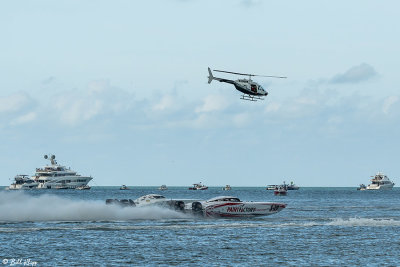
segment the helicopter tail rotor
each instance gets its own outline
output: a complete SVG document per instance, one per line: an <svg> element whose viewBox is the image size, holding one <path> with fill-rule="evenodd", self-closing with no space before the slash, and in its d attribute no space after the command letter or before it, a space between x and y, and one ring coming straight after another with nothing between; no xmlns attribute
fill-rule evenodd
<svg viewBox="0 0 400 267"><path fill-rule="evenodd" d="M214 78L214 76L213 76L210 68L208 67L209 76L208 77L208 84L210 84Z"/></svg>

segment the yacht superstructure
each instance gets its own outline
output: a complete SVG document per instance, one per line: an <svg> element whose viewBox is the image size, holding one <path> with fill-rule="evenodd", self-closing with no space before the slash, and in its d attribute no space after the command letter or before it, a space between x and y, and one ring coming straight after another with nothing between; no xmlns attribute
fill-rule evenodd
<svg viewBox="0 0 400 267"><path fill-rule="evenodd" d="M391 181L389 179L387 176L380 172L378 172L375 176L374 175L372 180L371 178L371 184L369 184L366 188L366 190L377 190L392 189L395 184Z"/></svg>
<svg viewBox="0 0 400 267"><path fill-rule="evenodd" d="M51 189L74 189L78 187L82 187L87 185L93 178L90 176L81 176L71 169L61 165L59 165L55 159L55 155L45 155L44 158L50 160L51 165L47 165L42 168L37 168L35 175L31 177L38 183L38 188Z"/></svg>

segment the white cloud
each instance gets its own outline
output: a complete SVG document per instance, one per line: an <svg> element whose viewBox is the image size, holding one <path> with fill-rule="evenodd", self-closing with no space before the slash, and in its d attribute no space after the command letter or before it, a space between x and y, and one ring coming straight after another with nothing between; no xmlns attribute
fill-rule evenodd
<svg viewBox="0 0 400 267"><path fill-rule="evenodd" d="M4 97L0 97L0 113L4 113L15 112L22 110L25 106L29 105L32 101L30 97L25 93L21 92Z"/></svg>
<svg viewBox="0 0 400 267"><path fill-rule="evenodd" d="M356 83L364 81L369 79L377 75L377 73L373 67L365 63L353 67L341 74L338 74L331 79L331 83Z"/></svg>
<svg viewBox="0 0 400 267"><path fill-rule="evenodd" d="M265 112L269 113L274 112L276 112L280 110L281 105L280 103L272 102L274 103L270 103L266 106L265 111Z"/></svg>
<svg viewBox="0 0 400 267"><path fill-rule="evenodd" d="M175 103L174 98L170 95L164 95L159 102L154 105L152 109L155 111L163 111L171 108L174 107Z"/></svg>
<svg viewBox="0 0 400 267"><path fill-rule="evenodd" d="M117 88L111 87L107 81L94 81L89 84L87 90L81 90L67 91L53 97L50 106L54 109L55 113L54 115L59 118L61 123L73 126L92 119L101 115L110 115L117 114L129 111L133 104L133 97L128 93Z"/></svg>
<svg viewBox="0 0 400 267"><path fill-rule="evenodd" d="M12 125L16 125L23 124L31 122L35 120L37 116L36 112L30 112L18 117L13 121L11 123Z"/></svg>
<svg viewBox="0 0 400 267"><path fill-rule="evenodd" d="M251 115L247 113L242 113L234 115L232 120L233 120L234 125L238 127L243 127L251 122Z"/></svg>
<svg viewBox="0 0 400 267"><path fill-rule="evenodd" d="M219 95L208 95L204 100L203 105L200 105L202 106L196 108L195 111L198 113L215 111L224 110L227 106L228 108L228 101L227 101L225 96Z"/></svg>
<svg viewBox="0 0 400 267"><path fill-rule="evenodd" d="M385 114L389 114L389 112L392 106L399 101L399 97L397 96L391 96L387 97L384 101L382 108L383 113Z"/></svg>

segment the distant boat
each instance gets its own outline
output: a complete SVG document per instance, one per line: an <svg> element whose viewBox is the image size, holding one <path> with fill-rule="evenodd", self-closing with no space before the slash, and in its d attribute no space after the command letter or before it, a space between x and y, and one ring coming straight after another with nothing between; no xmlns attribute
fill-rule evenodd
<svg viewBox="0 0 400 267"><path fill-rule="evenodd" d="M371 180L371 184L369 184L366 188L366 190L380 190L391 189L393 188L395 184L389 180L389 179L387 176L380 172L379 172L374 176L370 176L374 178L372 179Z"/></svg>
<svg viewBox="0 0 400 267"><path fill-rule="evenodd" d="M287 189L285 190L299 190L299 186L295 185L292 181L290 184L286 184L285 181L284 181L282 185L268 185L266 189L267 190L274 190L279 187L283 187Z"/></svg>
<svg viewBox="0 0 400 267"><path fill-rule="evenodd" d="M37 188L37 187L39 183L28 177L28 175L16 175L14 178L15 182L13 183L8 187L5 189L12 190L18 190L33 189Z"/></svg>
<svg viewBox="0 0 400 267"><path fill-rule="evenodd" d="M167 190L168 189L166 185L161 185L159 188L159 190Z"/></svg>
<svg viewBox="0 0 400 267"><path fill-rule="evenodd" d="M299 186L295 185L293 182L293 181L288 185L286 185L287 190L299 190ZM285 181L284 184L285 186Z"/></svg>
<svg viewBox="0 0 400 267"><path fill-rule="evenodd" d="M77 190L90 190L91 188L91 187L87 185L83 185L78 187L74 188Z"/></svg>
<svg viewBox="0 0 400 267"><path fill-rule="evenodd" d="M204 185L200 182L200 183L193 184L193 186L188 188L190 190L207 190L208 188L208 187Z"/></svg>
<svg viewBox="0 0 400 267"><path fill-rule="evenodd" d="M129 190L129 189L126 185L122 185L120 188L120 190Z"/></svg>
<svg viewBox="0 0 400 267"><path fill-rule="evenodd" d="M268 185L266 189L267 190L274 190L279 186L277 185Z"/></svg>
<svg viewBox="0 0 400 267"><path fill-rule="evenodd" d="M286 187L281 186L277 187L274 191L274 195L287 195L287 191Z"/></svg>
<svg viewBox="0 0 400 267"><path fill-rule="evenodd" d="M226 185L226 186L222 188L222 190L227 191L231 190L231 186L230 185Z"/></svg>
<svg viewBox="0 0 400 267"><path fill-rule="evenodd" d="M361 190L362 191L366 190L366 186L364 184L360 184L360 185L357 189L357 190Z"/></svg>

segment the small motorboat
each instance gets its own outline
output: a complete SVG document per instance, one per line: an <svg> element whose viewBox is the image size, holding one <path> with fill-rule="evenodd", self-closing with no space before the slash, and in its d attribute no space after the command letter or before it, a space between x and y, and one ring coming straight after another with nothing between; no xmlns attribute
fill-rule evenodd
<svg viewBox="0 0 400 267"><path fill-rule="evenodd" d="M196 201L185 205L185 211L190 211L196 214L208 217L231 217L235 218L240 217L245 217L264 216L271 215L280 211L287 206L282 203L260 202L249 202L241 201L239 198L230 196L220 196L204 201Z"/></svg>
<svg viewBox="0 0 400 267"><path fill-rule="evenodd" d="M278 187L278 185L268 185L266 188L266 190L275 190L276 187Z"/></svg>
<svg viewBox="0 0 400 267"><path fill-rule="evenodd" d="M168 189L166 185L162 185L159 187L160 188L158 189L163 191Z"/></svg>
<svg viewBox="0 0 400 267"><path fill-rule="evenodd" d="M207 190L208 188L208 187L204 185L200 182L200 183L193 184L193 186L188 188L190 190Z"/></svg>
<svg viewBox="0 0 400 267"><path fill-rule="evenodd" d="M78 190L89 190L92 188L90 186L86 185L81 185L83 186L79 186L74 189Z"/></svg>
<svg viewBox="0 0 400 267"><path fill-rule="evenodd" d="M293 181L288 185L286 185L287 190L299 190L299 186L297 186L297 185L293 183Z"/></svg>
<svg viewBox="0 0 400 267"><path fill-rule="evenodd" d="M287 191L286 187L282 186L278 186L280 187L276 187L274 191L274 195L287 195Z"/></svg>
<svg viewBox="0 0 400 267"><path fill-rule="evenodd" d="M120 190L129 190L129 189L126 185L122 185L120 188Z"/></svg>
<svg viewBox="0 0 400 267"><path fill-rule="evenodd" d="M358 188L356 189L362 191L366 190L366 188L365 184L360 184Z"/></svg>
<svg viewBox="0 0 400 267"><path fill-rule="evenodd" d="M232 189L230 185L226 185L226 186L221 189L225 191L230 191Z"/></svg>

